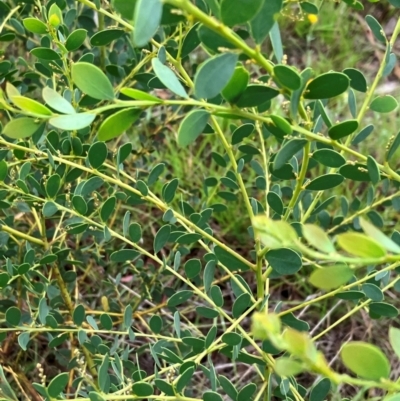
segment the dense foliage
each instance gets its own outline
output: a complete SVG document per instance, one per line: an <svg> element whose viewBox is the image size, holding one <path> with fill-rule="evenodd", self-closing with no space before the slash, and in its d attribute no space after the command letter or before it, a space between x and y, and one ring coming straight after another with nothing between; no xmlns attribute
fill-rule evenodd
<svg viewBox="0 0 400 401"><path fill-rule="evenodd" d="M400 20L397 16L389 33L359 0L346 0L330 8L344 7L349 19L357 15L367 28L372 52L377 49L382 55L372 77L350 64L338 72L332 65L322 72L293 61L282 42L282 27L294 20L303 21L311 31L327 1L257 0L117 0L103 0L7 0L0 2L1 90L0 185L0 395L2 400L129 400L232 401L381 399L400 401L397 358L400 354L400 330L391 325L398 314L397 294L400 290L400 233L396 228L400 199L400 173L396 162L400 133L384 129L385 121L395 117L399 102L391 94L378 94L376 89L397 68L395 43L400 31ZM384 328L383 336L366 339L365 333L377 324ZM399 0L381 1L392 15L398 16Z"/></svg>

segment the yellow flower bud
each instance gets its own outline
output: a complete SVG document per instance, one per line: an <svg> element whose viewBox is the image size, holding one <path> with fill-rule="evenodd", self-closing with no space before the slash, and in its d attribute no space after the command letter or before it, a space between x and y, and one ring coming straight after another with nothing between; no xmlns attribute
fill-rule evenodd
<svg viewBox="0 0 400 401"><path fill-rule="evenodd" d="M60 20L60 19L57 14L52 14L49 19L49 23L54 27L58 27L59 26L61 21Z"/></svg>
<svg viewBox="0 0 400 401"><path fill-rule="evenodd" d="M317 23L318 21L318 16L314 14L308 14L307 17L309 22L313 25Z"/></svg>

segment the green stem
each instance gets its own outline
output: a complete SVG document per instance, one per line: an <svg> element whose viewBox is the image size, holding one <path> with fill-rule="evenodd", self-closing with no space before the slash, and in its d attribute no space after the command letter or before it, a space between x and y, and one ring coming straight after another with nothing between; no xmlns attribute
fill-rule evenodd
<svg viewBox="0 0 400 401"><path fill-rule="evenodd" d="M298 200L303 189L303 185L307 171L310 157L310 147L311 145L309 141L304 147L302 164L300 172L296 180L296 186L293 195L291 199L284 215L283 220L287 220L291 214Z"/></svg>

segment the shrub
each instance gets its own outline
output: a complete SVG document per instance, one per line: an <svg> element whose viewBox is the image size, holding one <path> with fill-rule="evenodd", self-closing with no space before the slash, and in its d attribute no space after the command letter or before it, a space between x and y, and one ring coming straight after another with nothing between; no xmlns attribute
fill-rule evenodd
<svg viewBox="0 0 400 401"><path fill-rule="evenodd" d="M0 63L4 91L0 98L3 122L0 155L1 257L1 398L5 400L33 399L114 400L154 399L161 400L321 400L355 394L355 399L400 400L400 385L387 355L389 351L400 357L400 331L388 324L383 341L375 336L369 343L351 333L347 322L369 326L372 320L398 317L395 292L400 291L400 234L396 229L400 177L395 160L400 139L393 131L388 138L381 135L387 112L392 117L399 104L393 95L376 95L377 86L397 66L394 45L400 30L400 19L389 38L372 14L363 19L383 56L372 79L350 65L342 71L313 72L312 66L291 65L285 53L279 28L291 15L317 24L319 2L268 0L115 0L111 3L99 0L30 0L16 5L11 0L0 3L0 37L6 58ZM334 353L341 357L323 356L329 349L320 339L334 335ZM344 0L349 10L358 14L365 8L359 0ZM400 7L399 0L390 0L386 7ZM389 340L392 350L378 348ZM363 322L354 318L363 312Z"/></svg>

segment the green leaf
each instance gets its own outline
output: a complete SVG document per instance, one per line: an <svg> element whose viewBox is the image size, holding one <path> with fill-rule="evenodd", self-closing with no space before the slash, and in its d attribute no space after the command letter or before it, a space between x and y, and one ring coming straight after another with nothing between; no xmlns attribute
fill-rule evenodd
<svg viewBox="0 0 400 401"><path fill-rule="evenodd" d="M243 293L237 298L232 307L232 315L235 319L239 318L242 314L249 306L251 301L251 296L247 293Z"/></svg>
<svg viewBox="0 0 400 401"><path fill-rule="evenodd" d="M198 110L193 110L188 113L180 124L178 132L178 143L180 147L185 147L194 142L197 138L204 130L207 125L210 114L206 111L201 109L196 109Z"/></svg>
<svg viewBox="0 0 400 401"><path fill-rule="evenodd" d="M204 98L207 99L213 98L219 94L229 82L233 75L238 58L238 55L233 53L223 53L207 60L203 63L200 66L197 70L194 81L194 88L196 97L200 99Z"/></svg>
<svg viewBox="0 0 400 401"><path fill-rule="evenodd" d="M307 190L318 191L320 191L330 189L339 186L344 181L344 177L342 175L338 174L328 174L321 176L314 179L306 185Z"/></svg>
<svg viewBox="0 0 400 401"><path fill-rule="evenodd" d="M157 58L152 58L152 64L154 72L159 80L170 90L177 95L184 98L189 98L184 88L175 74L171 69L166 66Z"/></svg>
<svg viewBox="0 0 400 401"><path fill-rule="evenodd" d="M273 211L279 215L283 215L284 211L284 205L280 196L274 192L269 191L267 195L267 200L268 204L272 209Z"/></svg>
<svg viewBox="0 0 400 401"><path fill-rule="evenodd" d="M133 20L135 7L137 0L132 0L126 1L128 0L113 0L113 5L118 13L120 13L122 17L128 20Z"/></svg>
<svg viewBox="0 0 400 401"><path fill-rule="evenodd" d="M294 138L285 143L283 147L279 151L276 156L274 160L273 167L275 169L279 169L283 167L293 156L303 148L308 141L305 139Z"/></svg>
<svg viewBox="0 0 400 401"><path fill-rule="evenodd" d="M30 339L30 333L28 332L22 332L18 337L18 343L23 351L26 351L27 349L27 345Z"/></svg>
<svg viewBox="0 0 400 401"><path fill-rule="evenodd" d="M274 66L273 72L279 83L285 87L291 90L296 90L300 88L302 81L301 77L294 68L282 64Z"/></svg>
<svg viewBox="0 0 400 401"><path fill-rule="evenodd" d="M318 7L315 5L307 1L304 1L300 3L301 8L305 13L310 14L318 15L319 11Z"/></svg>
<svg viewBox="0 0 400 401"><path fill-rule="evenodd" d="M48 393L51 398L57 398L67 385L69 380L69 374L70 373L66 372L58 375L52 379L47 389Z"/></svg>
<svg viewBox="0 0 400 401"><path fill-rule="evenodd" d="M225 100L231 103L235 103L243 92L244 92L247 87L249 80L249 73L242 65L235 67L233 74L229 81L223 89L221 93Z"/></svg>
<svg viewBox="0 0 400 401"><path fill-rule="evenodd" d="M154 390L152 386L148 383L144 382L137 382L133 384L132 387L133 394L139 397L149 397L153 395Z"/></svg>
<svg viewBox="0 0 400 401"><path fill-rule="evenodd" d="M114 91L112 86L106 75L99 68L92 64L85 62L78 62L73 64L71 69L72 79L75 85L84 93L95 99L102 100L114 100Z"/></svg>
<svg viewBox="0 0 400 401"><path fill-rule="evenodd" d="M75 211L76 210L79 214L83 215L86 215L88 208L87 204L84 198L80 195L74 195L72 199L72 205Z"/></svg>
<svg viewBox="0 0 400 401"><path fill-rule="evenodd" d="M239 143L244 139L248 137L253 133L254 129L254 125L250 123L247 123L237 128L232 134L232 145L235 145Z"/></svg>
<svg viewBox="0 0 400 401"><path fill-rule="evenodd" d="M150 101L157 103L163 103L162 99L158 98L157 97L137 89L125 87L120 90L121 93L129 97L137 100Z"/></svg>
<svg viewBox="0 0 400 401"><path fill-rule="evenodd" d="M12 306L13 307L8 308L5 314L5 318L6 322L12 326L18 326L20 323L22 315L20 309L16 307Z"/></svg>
<svg viewBox="0 0 400 401"><path fill-rule="evenodd" d="M352 68L348 68L344 70L343 69L343 73L347 75L350 79L350 86L354 89L363 93L367 92L367 82L365 77L359 70Z"/></svg>
<svg viewBox="0 0 400 401"><path fill-rule="evenodd" d="M219 246L215 246L214 248L214 252L218 259L218 261L228 268L229 270L233 271L235 270L246 271L249 269L247 265L242 261L237 258L233 255L221 247Z"/></svg>
<svg viewBox="0 0 400 401"><path fill-rule="evenodd" d="M268 116L270 117L274 125L285 134L287 135L291 135L293 131L291 126L286 119L280 116L270 114L272 115Z"/></svg>
<svg viewBox="0 0 400 401"><path fill-rule="evenodd" d="M108 149L106 144L103 142L94 142L90 147L88 151L88 160L91 166L95 169L97 169L102 166L105 161L106 161L108 153Z"/></svg>
<svg viewBox="0 0 400 401"><path fill-rule="evenodd" d="M81 326L84 321L85 321L86 315L85 309L83 305L77 305L74 310L73 314L72 315L72 319L77 326Z"/></svg>
<svg viewBox="0 0 400 401"><path fill-rule="evenodd" d="M164 246L167 242L170 236L171 230L171 226L169 225L163 225L156 234L154 240L153 249L154 247L154 252L155 254L159 252Z"/></svg>
<svg viewBox="0 0 400 401"><path fill-rule="evenodd" d="M364 232L370 237L376 241L380 245L388 251L396 254L400 254L400 246L393 241L393 240L388 237L372 224L364 218L360 218L360 225Z"/></svg>
<svg viewBox="0 0 400 401"><path fill-rule="evenodd" d="M337 140L347 136L351 134L357 130L359 125L357 120L348 120L337 124L330 127L328 133L331 139Z"/></svg>
<svg viewBox="0 0 400 401"><path fill-rule="evenodd" d="M390 343L394 351L398 358L400 358L400 329L394 327L390 327L389 330L389 337Z"/></svg>
<svg viewBox="0 0 400 401"><path fill-rule="evenodd" d="M243 24L251 19L260 11L263 4L263 0L222 0L221 3L221 10L220 10L222 22L226 25L231 26Z"/></svg>
<svg viewBox="0 0 400 401"><path fill-rule="evenodd" d="M175 307L185 302L191 298L193 294L193 292L188 290L181 290L183 291L179 291L173 295L168 299L167 304L170 307Z"/></svg>
<svg viewBox="0 0 400 401"><path fill-rule="evenodd" d="M161 332L163 324L163 322L160 316L157 315L153 315L150 320L149 323L150 329L151 329L153 333L158 334Z"/></svg>
<svg viewBox="0 0 400 401"><path fill-rule="evenodd" d="M133 261L139 254L139 252L135 250L131 249L124 249L117 251L113 252L110 256L110 260L113 262L119 263L123 263L129 261Z"/></svg>
<svg viewBox="0 0 400 401"><path fill-rule="evenodd" d="M237 334L239 333L229 332L231 333L226 333L222 335L222 338L221 338L223 342L231 346L239 345L241 343L242 339L241 335Z"/></svg>
<svg viewBox="0 0 400 401"><path fill-rule="evenodd" d="M6 124L2 132L2 134L6 135L13 139L17 139L26 138L31 136L41 127L41 122L39 122L35 119L27 117L20 117L22 118L17 118L10 121Z"/></svg>
<svg viewBox="0 0 400 401"><path fill-rule="evenodd" d="M89 393L89 397L90 401L106 401L104 397L100 394L96 392L92 391L90 392Z"/></svg>
<svg viewBox="0 0 400 401"><path fill-rule="evenodd" d="M130 328L130 327L132 323L132 318L133 310L131 305L127 305L124 311L123 322L125 328Z"/></svg>
<svg viewBox="0 0 400 401"><path fill-rule="evenodd" d="M398 107L398 103L396 99L393 96L389 95L382 95L384 96L379 96L374 99L371 103L370 105L370 109L376 112L381 113L388 113L393 111Z"/></svg>
<svg viewBox="0 0 400 401"><path fill-rule="evenodd" d="M346 159L339 153L333 150L329 149L319 149L312 154L312 158L316 160L320 163L325 166L334 168L338 168L345 164L346 163Z"/></svg>
<svg viewBox="0 0 400 401"><path fill-rule="evenodd" d="M399 312L397 308L392 305L388 303L382 302L373 302L369 304L369 308L370 316L379 317L385 317L394 318L398 316Z"/></svg>
<svg viewBox="0 0 400 401"><path fill-rule="evenodd" d="M57 214L58 209L57 205L53 202L52 201L48 201L43 205L42 212L44 217L52 217L56 212Z"/></svg>
<svg viewBox="0 0 400 401"><path fill-rule="evenodd" d="M266 247L271 248L281 248L284 246L288 246L292 245L297 238L297 234L293 227L288 223L284 221L274 220L270 219L263 215L259 215L254 218L252 223L255 234L259 237L261 241Z"/></svg>
<svg viewBox="0 0 400 401"><path fill-rule="evenodd" d="M353 275L353 270L346 265L334 265L334 266L323 268L317 269L313 271L309 279L310 283L316 287L325 290L329 290L336 289L347 283L351 279Z"/></svg>
<svg viewBox="0 0 400 401"><path fill-rule="evenodd" d="M141 226L137 223L132 223L129 227L129 235L132 241L136 243L139 242L142 237L142 231Z"/></svg>
<svg viewBox="0 0 400 401"><path fill-rule="evenodd" d="M345 366L354 373L362 378L370 380L379 380L383 378L385 379L389 377L390 371L390 365L387 358L380 349L370 344L363 342L351 342L344 345L341 350L341 357Z"/></svg>
<svg viewBox="0 0 400 401"><path fill-rule="evenodd" d="M118 39L124 35L125 31L121 29L112 29L108 28L108 29L103 30L96 33L92 36L90 40L90 44L93 46L105 46Z"/></svg>
<svg viewBox="0 0 400 401"><path fill-rule="evenodd" d="M368 173L370 177L373 184L375 185L380 181L381 177L378 164L374 158L372 156L368 155L367 163Z"/></svg>
<svg viewBox="0 0 400 401"><path fill-rule="evenodd" d="M229 49L235 49L235 45L228 40L224 38L216 32L205 26L201 24L198 29L198 35L204 47L208 52L212 54L217 53L221 53L220 48Z"/></svg>
<svg viewBox="0 0 400 401"><path fill-rule="evenodd" d="M351 179L355 181L371 181L371 179L367 169L367 165L366 165L359 163L353 163L351 164L347 164L341 167L339 171L340 175L341 175L346 178Z"/></svg>
<svg viewBox="0 0 400 401"><path fill-rule="evenodd" d="M246 89L239 98L236 103L238 107L242 108L249 107L255 107L260 105L270 100L279 95L279 91L264 85L255 84L251 85L248 85Z"/></svg>
<svg viewBox="0 0 400 401"><path fill-rule="evenodd" d="M339 246L349 254L361 257L370 258L368 257L377 258L382 257L386 255L386 251L379 243L363 234L358 233L354 232L347 232L349 233L344 233L337 236L337 242Z"/></svg>
<svg viewBox="0 0 400 401"><path fill-rule="evenodd" d="M373 16L369 15L368 14L365 18L365 19L375 38L379 41L386 44L387 40L384 31L382 27L379 23Z"/></svg>
<svg viewBox="0 0 400 401"><path fill-rule="evenodd" d="M48 29L45 23L40 20L36 18L24 18L23 23L24 27L29 31L36 34L46 34Z"/></svg>
<svg viewBox="0 0 400 401"><path fill-rule="evenodd" d="M384 297L384 295L382 291L377 285L370 283L366 283L362 285L362 291L365 293L366 297L375 302L379 302L383 301Z"/></svg>
<svg viewBox="0 0 400 401"><path fill-rule="evenodd" d="M108 141L121 135L131 127L140 116L142 112L142 109L132 108L128 108L123 110L122 110L115 113L105 119L99 129L98 134L98 139L102 141Z"/></svg>
<svg viewBox="0 0 400 401"><path fill-rule="evenodd" d="M78 130L88 127L92 123L96 117L96 114L84 113L78 113L74 114L66 115L55 117L49 119L49 123L56 128L67 131L71 131Z"/></svg>
<svg viewBox="0 0 400 401"><path fill-rule="evenodd" d="M0 163L0 181L4 181L6 179L8 171L8 166L6 162L7 161L1 160Z"/></svg>
<svg viewBox="0 0 400 401"><path fill-rule="evenodd" d="M314 79L308 84L304 93L304 98L309 99L327 99L335 97L347 91L350 83L348 76L342 73L334 72L329 72L318 76Z"/></svg>
<svg viewBox="0 0 400 401"><path fill-rule="evenodd" d="M237 398L237 401L247 401L251 400L254 394L257 389L257 385L254 383L250 383L246 385L239 391Z"/></svg>
<svg viewBox="0 0 400 401"><path fill-rule="evenodd" d="M61 182L61 178L58 174L54 174L47 180L46 185L46 192L48 197L51 198L55 198L60 188Z"/></svg>
<svg viewBox="0 0 400 401"><path fill-rule="evenodd" d="M110 197L105 201L101 207L100 214L102 221L105 222L108 220L115 211L116 202L116 198L117 197L114 196Z"/></svg>
<svg viewBox="0 0 400 401"><path fill-rule="evenodd" d="M196 368L192 366L192 367L187 368L181 375L178 380L176 384L177 391L180 392L188 385L194 373L195 369Z"/></svg>
<svg viewBox="0 0 400 401"><path fill-rule="evenodd" d="M265 256L267 260L270 265L275 271L281 275L289 275L297 273L302 267L302 262L301 258L298 253L288 248L281 248L279 249L273 249L268 251Z"/></svg>
<svg viewBox="0 0 400 401"><path fill-rule="evenodd" d="M274 25L277 17L283 5L283 0L269 0L263 2L261 9L259 11L250 22L251 32L253 37L255 41L258 45L262 43L266 38Z"/></svg>
<svg viewBox="0 0 400 401"><path fill-rule="evenodd" d="M301 373L306 369L304 365L301 363L291 358L287 357L280 357L280 358L276 360L275 366L275 370L278 375L286 377L289 376L295 376ZM245 401L244 398L243 401Z"/></svg>
<svg viewBox="0 0 400 401"><path fill-rule="evenodd" d="M66 41L65 46L67 50L71 52L77 50L81 47L85 40L87 35L87 30L83 29L76 29L69 35Z"/></svg>
<svg viewBox="0 0 400 401"><path fill-rule="evenodd" d="M43 47L39 47L32 50L31 49L31 54L40 59L42 59L48 61L52 61L59 60L60 58L60 54L53 50L49 48Z"/></svg>
<svg viewBox="0 0 400 401"><path fill-rule="evenodd" d="M140 47L144 47L151 39L157 31L161 20L163 8L161 0L138 0L135 7L134 16L134 26L133 39L135 46Z"/></svg>
<svg viewBox="0 0 400 401"><path fill-rule="evenodd" d="M302 228L302 232L303 236L311 246L315 247L318 250L325 253L330 253L335 252L335 248L332 242L329 238L327 234L319 226L311 224L305 224Z"/></svg>
<svg viewBox="0 0 400 401"><path fill-rule="evenodd" d="M201 306L196 308L196 315L207 318L212 319L214 319L218 317L219 316L219 312L217 310L210 308Z"/></svg>
<svg viewBox="0 0 400 401"><path fill-rule="evenodd" d="M213 391L205 391L207 392L203 393L203 401L223 401L221 396L217 393Z"/></svg>
<svg viewBox="0 0 400 401"><path fill-rule="evenodd" d="M48 87L44 87L42 91L42 96L46 103L52 108L57 111L61 113L68 114L74 114L75 110L73 106L62 96L54 90Z"/></svg>
<svg viewBox="0 0 400 401"><path fill-rule="evenodd" d="M324 401L326 398L331 388L331 382L328 378L324 378L312 387L309 399L309 401Z"/></svg>

